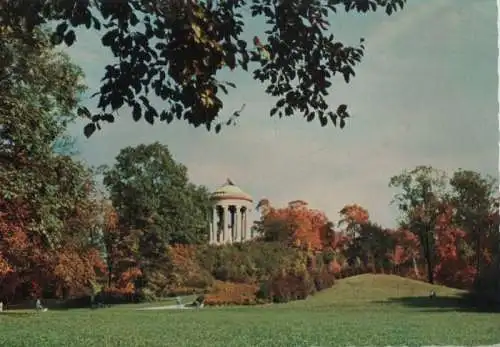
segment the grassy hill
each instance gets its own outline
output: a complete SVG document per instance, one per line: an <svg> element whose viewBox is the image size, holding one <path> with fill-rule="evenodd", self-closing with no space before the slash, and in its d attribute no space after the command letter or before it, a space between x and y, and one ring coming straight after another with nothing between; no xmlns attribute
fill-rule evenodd
<svg viewBox="0 0 500 347"><path fill-rule="evenodd" d="M423 282L392 275L372 274L365 274L339 280L333 287L324 291L320 292L304 301L291 302L290 305L323 306L323 305L332 306L344 306L359 305L364 306L369 303L390 303L399 300L414 298L428 299L429 294L433 289L438 296L436 301L459 299L465 292L460 290L438 285L433 285Z"/></svg>

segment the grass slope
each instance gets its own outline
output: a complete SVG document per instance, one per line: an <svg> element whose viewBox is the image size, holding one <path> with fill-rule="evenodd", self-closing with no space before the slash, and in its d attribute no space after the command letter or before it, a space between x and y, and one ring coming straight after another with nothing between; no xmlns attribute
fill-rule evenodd
<svg viewBox="0 0 500 347"><path fill-rule="evenodd" d="M378 275L362 275L339 281L334 287L306 300L287 304L258 307L208 308L201 310L165 311L136 311L137 305L128 305L109 309L93 310L50 311L45 313L14 312L0 315L0 346L26 346L191 346L332 346L361 345L365 346L408 345L482 345L500 342L500 314L474 312L459 305L460 291L392 276ZM430 300L427 296L432 288L439 294L437 300ZM404 300L415 300L412 304ZM443 305L443 301L450 303Z"/></svg>
<svg viewBox="0 0 500 347"><path fill-rule="evenodd" d="M427 298L432 289L437 293L438 297L457 298L465 291L438 285L433 285L423 282L392 275L381 275L365 274L363 275L355 276L337 281L334 287L318 293L307 300L290 303L290 305L306 305L321 306L325 305L344 306L364 306L369 303L378 302L393 302L394 300L413 297L418 298Z"/></svg>

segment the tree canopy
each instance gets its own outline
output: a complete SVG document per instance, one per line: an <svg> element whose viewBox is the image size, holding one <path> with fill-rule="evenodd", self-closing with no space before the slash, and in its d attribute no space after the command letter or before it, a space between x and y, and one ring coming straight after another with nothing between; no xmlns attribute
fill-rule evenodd
<svg viewBox="0 0 500 347"><path fill-rule="evenodd" d="M98 113L93 114L85 107L80 108L80 114L89 118L90 122L84 128L85 135L89 136L105 122L114 122L117 110L125 106L130 108L134 120L144 119L152 124L157 120L169 123L175 119L182 120L197 127L203 125L209 130L220 131L222 125L233 123L240 114L237 110L225 121L220 115L223 104L221 95L237 85L220 79L220 72L241 69L248 72L265 87L265 92L277 100L269 115L279 117L301 115L309 122L317 119L323 127L329 123L343 127L348 116L347 105L332 107L325 98L331 93L334 78L340 75L348 83L355 74L354 69L364 54L363 38L358 46L343 45L329 30L331 15L342 9L365 13L382 8L389 15L404 7L406 0L322 0L300 1L263 0L199 1L168 0L160 1L133 0L125 1L69 0L32 0L3 2L0 6L0 26L13 31L28 43L35 27L54 23L53 43L71 45L77 40L76 28L99 31L101 44L113 53L115 60L106 65L100 89L96 92ZM251 40L245 37L245 27L253 21L266 23L263 37L254 36ZM153 105L153 96L162 99L160 108Z"/></svg>
<svg viewBox="0 0 500 347"><path fill-rule="evenodd" d="M206 239L207 233L210 202L208 190L202 186L197 186L189 182L186 167L173 159L167 147L156 142L152 144L125 148L120 151L113 167L104 169L104 184L109 189L110 197L117 212L122 221L131 228L144 229L153 228L158 231L158 236L166 244L175 243L184 244L199 243Z"/></svg>
<svg viewBox="0 0 500 347"><path fill-rule="evenodd" d="M67 55L55 51L47 33L38 29L33 32L33 41L30 45L7 27L0 26L0 226L0 271L4 272L0 279L0 295L25 295L27 290L39 294L41 288L60 295L84 289L95 276L94 266L98 263L98 255L94 251L90 234L97 224L94 212L93 183L92 172L82 164L65 155L55 153L58 139L64 139L67 124L74 119L79 93L83 90L81 70L69 61Z"/></svg>
<svg viewBox="0 0 500 347"><path fill-rule="evenodd" d="M412 170L406 171L390 179L390 186L399 188L400 192L396 194L395 200L402 214L401 226L409 230L418 237L427 268L428 281L433 283L435 275L456 277L461 271L472 273L479 273L484 264L491 264L492 259L488 254L496 252L497 231L493 231L495 223L492 219L498 214L497 205L497 180L474 171L459 169L450 178L443 172L428 166L418 166ZM460 263L460 259L466 259L465 263ZM451 262L456 267L450 268ZM465 266L466 262L474 264ZM470 274L462 276L475 276Z"/></svg>

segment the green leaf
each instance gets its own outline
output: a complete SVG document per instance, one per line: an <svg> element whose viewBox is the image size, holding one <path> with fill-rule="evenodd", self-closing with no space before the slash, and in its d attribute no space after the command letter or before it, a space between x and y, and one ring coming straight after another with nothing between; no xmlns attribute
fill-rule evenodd
<svg viewBox="0 0 500 347"><path fill-rule="evenodd" d="M173 114L171 112L163 111L162 111L160 116L160 120L162 121L166 121L167 123L168 124L172 122L174 118Z"/></svg>
<svg viewBox="0 0 500 347"><path fill-rule="evenodd" d="M393 13L393 9L392 4L389 3L386 7L386 13L387 15L391 15Z"/></svg>
<svg viewBox="0 0 500 347"><path fill-rule="evenodd" d="M122 107L124 103L124 99L123 98L120 94L115 92L111 94L111 106L113 110L116 110Z"/></svg>
<svg viewBox="0 0 500 347"><path fill-rule="evenodd" d="M343 104L342 104L338 106L337 110L337 114L339 114L340 115L345 113L347 109L347 105Z"/></svg>
<svg viewBox="0 0 500 347"><path fill-rule="evenodd" d="M88 138L95 132L96 128L96 124L94 123L88 123L84 128L84 134L86 138Z"/></svg>
<svg viewBox="0 0 500 347"><path fill-rule="evenodd" d="M152 125L154 124L154 113L152 109L150 108L148 108L145 113L144 116L146 121Z"/></svg>
<svg viewBox="0 0 500 347"><path fill-rule="evenodd" d="M106 113L101 116L101 119L110 123L114 123L115 118L114 117L112 114Z"/></svg>
<svg viewBox="0 0 500 347"><path fill-rule="evenodd" d="M68 28L68 23L65 21L57 25L55 32L56 33L60 36L62 37Z"/></svg>
<svg viewBox="0 0 500 347"><path fill-rule="evenodd" d="M139 22L139 20L137 16L133 11L130 15L130 23L132 26L136 26Z"/></svg>
<svg viewBox="0 0 500 347"><path fill-rule="evenodd" d="M337 115L335 113L331 112L328 113L328 114L331 120L335 127L337 124Z"/></svg>
<svg viewBox="0 0 500 347"><path fill-rule="evenodd" d="M71 30L64 36L64 40L67 46L70 46L75 42L76 38L75 32L72 30Z"/></svg>
<svg viewBox="0 0 500 347"><path fill-rule="evenodd" d="M78 116L90 119L91 118L91 114L89 110L85 107L79 107L77 110L77 114Z"/></svg>
<svg viewBox="0 0 500 347"><path fill-rule="evenodd" d="M102 38L101 40L103 45L106 46L111 46L117 37L119 33L118 29L115 29L108 31Z"/></svg>
<svg viewBox="0 0 500 347"><path fill-rule="evenodd" d="M142 112L141 107L139 103L135 103L133 107L133 120L137 122L138 121L139 121L142 115Z"/></svg>
<svg viewBox="0 0 500 347"><path fill-rule="evenodd" d="M327 125L328 121L328 119L324 116L320 116L319 118L321 126L323 127Z"/></svg>

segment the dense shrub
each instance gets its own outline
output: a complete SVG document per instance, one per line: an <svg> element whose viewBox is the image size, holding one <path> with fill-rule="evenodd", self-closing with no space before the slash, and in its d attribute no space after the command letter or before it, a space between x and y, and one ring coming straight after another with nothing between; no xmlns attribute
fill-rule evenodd
<svg viewBox="0 0 500 347"><path fill-rule="evenodd" d="M68 308L66 309L75 308L86 308L91 307L92 303L91 302L91 297L89 296L83 296L81 297L77 297L68 299L63 301L62 305L59 307Z"/></svg>
<svg viewBox="0 0 500 347"><path fill-rule="evenodd" d="M139 302L153 302L158 300L158 298L152 290L148 288L142 288L138 290L137 290L135 294L136 294L136 298L135 300Z"/></svg>
<svg viewBox="0 0 500 347"><path fill-rule="evenodd" d="M106 288L96 295L95 301L101 303L108 305L124 304L129 303L136 303L140 302L137 293L133 292L128 292L114 288Z"/></svg>
<svg viewBox="0 0 500 347"><path fill-rule="evenodd" d="M335 277L325 260L323 254L310 255L306 250L288 246L278 242L265 242L256 241L241 244L218 246L205 245L195 246L176 246L169 249L171 268L168 290L169 295L185 295L206 293L206 305L237 305L254 304L258 302L285 302L302 299L318 290L331 287L334 283ZM326 256L326 260L330 261L331 257Z"/></svg>
<svg viewBox="0 0 500 347"><path fill-rule="evenodd" d="M322 269L313 273L313 279L316 291L321 291L325 289L331 288L334 285L335 281L335 275L325 267L325 268Z"/></svg>
<svg viewBox="0 0 500 347"><path fill-rule="evenodd" d="M163 290L162 296L169 295L183 295L203 292L213 284L214 279L211 273L204 267L202 262L198 255L200 251L197 246L178 245L169 247L168 252L170 263L169 273L167 275L167 284Z"/></svg>
<svg viewBox="0 0 500 347"><path fill-rule="evenodd" d="M253 305L257 303L256 297L256 293L258 289L258 285L252 284L234 283L228 282L216 281L209 293L204 296L205 305Z"/></svg>
<svg viewBox="0 0 500 347"><path fill-rule="evenodd" d="M247 242L249 243L223 246L203 246L199 248L198 259L198 263L217 280L240 283L251 283L263 281L282 271L297 270L304 269L306 262L306 256L304 252L298 249L289 247L277 242Z"/></svg>
<svg viewBox="0 0 500 347"><path fill-rule="evenodd" d="M257 294L257 298L265 301L279 303L285 303L294 300L302 300L307 298L311 294L315 293L315 287L313 281L307 272L301 273L284 273L276 275L262 283Z"/></svg>

